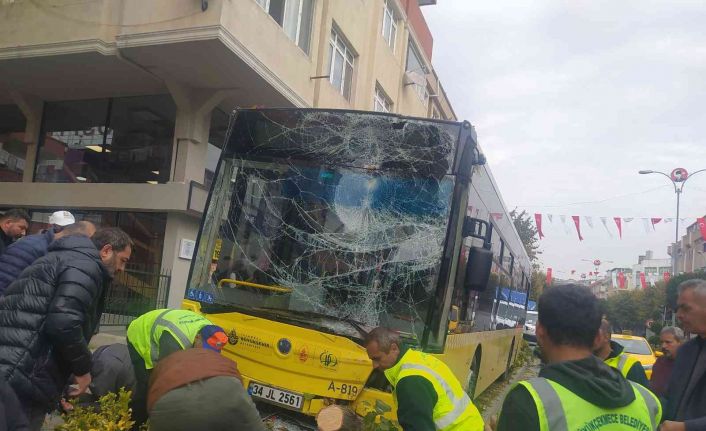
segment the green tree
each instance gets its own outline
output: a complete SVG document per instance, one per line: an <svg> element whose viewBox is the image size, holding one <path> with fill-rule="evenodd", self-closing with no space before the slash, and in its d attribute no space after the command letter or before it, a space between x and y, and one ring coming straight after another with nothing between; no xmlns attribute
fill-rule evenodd
<svg viewBox="0 0 706 431"><path fill-rule="evenodd" d="M542 293L546 283L546 272L536 269L532 271L531 280L531 284L530 288L529 299L536 301Z"/></svg>
<svg viewBox="0 0 706 431"><path fill-rule="evenodd" d="M517 209L513 209L509 214L526 250L526 251L534 267L537 263L538 257L539 241L537 229L531 216L524 210L518 213Z"/></svg>
<svg viewBox="0 0 706 431"><path fill-rule="evenodd" d="M679 284L680 284L684 281L691 279L706 279L706 272L701 271L699 272L685 273L671 278L669 282L666 287L666 303L673 311L675 308L678 294L677 289Z"/></svg>

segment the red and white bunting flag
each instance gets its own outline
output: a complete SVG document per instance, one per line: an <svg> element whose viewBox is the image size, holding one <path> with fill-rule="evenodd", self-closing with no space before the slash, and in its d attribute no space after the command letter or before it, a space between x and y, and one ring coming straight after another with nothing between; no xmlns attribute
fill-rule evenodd
<svg viewBox="0 0 706 431"><path fill-rule="evenodd" d="M620 289L625 289L626 279L625 275L622 271L618 273L618 285Z"/></svg>
<svg viewBox="0 0 706 431"><path fill-rule="evenodd" d="M535 213L534 215L537 229L539 237L540 240L544 238L544 235L542 229L542 214L538 213Z"/></svg>
<svg viewBox="0 0 706 431"><path fill-rule="evenodd" d="M640 272L640 281L642 289L644 289L648 286L647 285L645 274L644 272Z"/></svg>
<svg viewBox="0 0 706 431"><path fill-rule="evenodd" d="M655 229L655 225L661 222L662 220L662 218L653 218L655 217L651 218L651 221L652 225L654 231Z"/></svg>
<svg viewBox="0 0 706 431"><path fill-rule="evenodd" d="M614 220L616 224L619 234L619 238L622 239L622 219L619 217L614 217Z"/></svg>
<svg viewBox="0 0 706 431"><path fill-rule="evenodd" d="M706 240L706 219L702 217L703 218L698 218L697 221L703 239Z"/></svg>
<svg viewBox="0 0 706 431"><path fill-rule="evenodd" d="M669 283L671 276L670 272L664 272L663 274L663 278L665 282L665 283Z"/></svg>
<svg viewBox="0 0 706 431"><path fill-rule="evenodd" d="M551 214L547 214L547 219L548 217L549 222L553 224L553 217L555 217Z"/></svg>
<svg viewBox="0 0 706 431"><path fill-rule="evenodd" d="M589 216L584 216L584 219L589 227L592 229L594 228L593 221L593 217Z"/></svg>
<svg viewBox="0 0 706 431"><path fill-rule="evenodd" d="M580 241L583 241L583 238L581 234L580 223L580 217L578 216L572 216L573 221L577 231L578 237Z"/></svg>
<svg viewBox="0 0 706 431"><path fill-rule="evenodd" d="M546 277L546 285L548 286L552 284L552 268L547 268Z"/></svg>
<svg viewBox="0 0 706 431"><path fill-rule="evenodd" d="M600 217L602 223L604 227L610 238L613 238L612 234L607 224L607 217Z"/></svg>
<svg viewBox="0 0 706 431"><path fill-rule="evenodd" d="M642 220L645 232L647 235L649 232L650 223L649 219L645 218L642 218Z"/></svg>

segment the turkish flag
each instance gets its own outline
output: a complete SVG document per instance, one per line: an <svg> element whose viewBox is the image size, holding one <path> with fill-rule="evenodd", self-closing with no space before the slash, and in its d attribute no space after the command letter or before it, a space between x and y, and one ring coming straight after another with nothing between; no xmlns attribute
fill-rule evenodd
<svg viewBox="0 0 706 431"><path fill-rule="evenodd" d="M661 222L662 218L651 218L651 222L652 224L653 230L655 229L655 225Z"/></svg>
<svg viewBox="0 0 706 431"><path fill-rule="evenodd" d="M540 240L544 238L544 235L542 229L542 214L538 213L534 214L537 229L539 236Z"/></svg>
<svg viewBox="0 0 706 431"><path fill-rule="evenodd" d="M640 272L640 280L641 286L644 290L647 286L645 274L644 272Z"/></svg>
<svg viewBox="0 0 706 431"><path fill-rule="evenodd" d="M668 272L664 272L663 274L663 278L666 283L670 283L669 282L671 278L671 274Z"/></svg>
<svg viewBox="0 0 706 431"><path fill-rule="evenodd" d="M696 219L699 226L701 234L703 239L706 240L706 221L704 217Z"/></svg>
<svg viewBox="0 0 706 431"><path fill-rule="evenodd" d="M547 268L546 277L546 285L548 286L552 284L552 268Z"/></svg>
<svg viewBox="0 0 706 431"><path fill-rule="evenodd" d="M619 272L618 275L618 284L620 289L624 289L625 287L626 278L623 272Z"/></svg>
<svg viewBox="0 0 706 431"><path fill-rule="evenodd" d="M581 241L583 241L583 238L581 234L580 225L580 217L578 216L572 216L573 221L575 225L580 242Z"/></svg>
<svg viewBox="0 0 706 431"><path fill-rule="evenodd" d="M622 239L622 221L620 217L614 217L614 220L616 224L619 234L620 239Z"/></svg>

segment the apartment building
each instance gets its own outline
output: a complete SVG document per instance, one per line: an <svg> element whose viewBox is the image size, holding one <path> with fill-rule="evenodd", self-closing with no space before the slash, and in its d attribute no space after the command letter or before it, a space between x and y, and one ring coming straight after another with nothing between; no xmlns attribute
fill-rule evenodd
<svg viewBox="0 0 706 431"><path fill-rule="evenodd" d="M677 244L676 251L677 249L676 263L677 273L706 271L706 242L697 221L688 226L686 232ZM674 246L673 244L668 247L668 253L671 257Z"/></svg>
<svg viewBox="0 0 706 431"><path fill-rule="evenodd" d="M45 226L50 212L63 208L98 224L120 226L136 240L132 267L143 273L172 273L168 306L177 306L183 296L189 268L188 243L196 237L207 192L225 136L229 114L234 107L319 107L386 111L415 116L454 119L455 115L432 65L433 39L420 7L434 7L435 0L104 0L72 1L3 0L0 4L0 208L20 207L30 209L35 231Z"/></svg>

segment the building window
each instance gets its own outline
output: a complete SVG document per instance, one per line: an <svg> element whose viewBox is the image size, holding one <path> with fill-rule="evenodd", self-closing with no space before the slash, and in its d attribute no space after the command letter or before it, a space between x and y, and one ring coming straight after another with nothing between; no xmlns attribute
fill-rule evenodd
<svg viewBox="0 0 706 431"><path fill-rule="evenodd" d="M392 0L385 0L384 5L383 21L382 30L382 36L394 53L395 47L397 28L397 23L396 14L394 9L392 5Z"/></svg>
<svg viewBox="0 0 706 431"><path fill-rule="evenodd" d="M419 75L415 77L415 81L419 81L419 84L413 84L415 91L420 99L425 105L428 103L429 95L426 86L426 79L425 75L428 74L428 70L418 50L410 38L408 45L406 68L406 73L410 75Z"/></svg>
<svg viewBox="0 0 706 431"><path fill-rule="evenodd" d="M16 105L0 105L0 182L21 182L25 166L26 150L26 146L24 142L26 122L24 116L20 110Z"/></svg>
<svg viewBox="0 0 706 431"><path fill-rule="evenodd" d="M169 180L176 108L171 98L166 95L109 99L102 99L78 101L52 102L46 104L43 119L43 131L35 176L37 182L75 183L79 182L106 183L165 183Z"/></svg>
<svg viewBox="0 0 706 431"><path fill-rule="evenodd" d="M338 32L332 28L329 47L330 64L329 71L329 79L331 83L347 100L351 99L352 78L354 65L354 55L352 50Z"/></svg>
<svg viewBox="0 0 706 431"><path fill-rule="evenodd" d="M308 54L310 47L311 30L313 17L313 0L255 0L284 30L288 37L303 50Z"/></svg>
<svg viewBox="0 0 706 431"><path fill-rule="evenodd" d="M166 226L166 213L99 211L68 208L62 208L71 212L78 221L84 220L93 222L98 228L105 227L118 227L125 231L134 241L130 262L131 268L146 271L156 269L157 273L161 265ZM49 210L37 210L31 212L31 222L29 231L34 234L49 227L49 217L55 209Z"/></svg>
<svg viewBox="0 0 706 431"><path fill-rule="evenodd" d="M434 119L442 119L442 117L440 111L437 107L436 104L432 104L431 117Z"/></svg>
<svg viewBox="0 0 706 431"><path fill-rule="evenodd" d="M375 89L374 100L374 110L378 112L392 112L392 102L391 100L380 86L381 85L377 84Z"/></svg>

